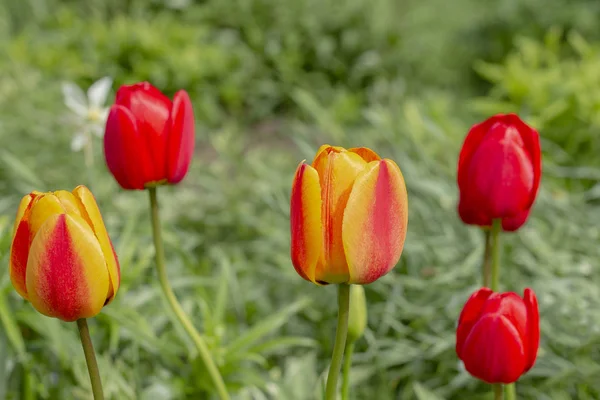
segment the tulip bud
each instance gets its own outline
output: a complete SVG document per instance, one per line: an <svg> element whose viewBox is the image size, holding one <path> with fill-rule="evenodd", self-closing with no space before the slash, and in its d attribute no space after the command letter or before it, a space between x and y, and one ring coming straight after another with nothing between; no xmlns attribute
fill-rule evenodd
<svg viewBox="0 0 600 400"><path fill-rule="evenodd" d="M457 356L462 360L467 371L472 375L488 383L512 383L518 380L520 376L532 368L536 360L540 336L538 303L534 292L530 288L525 289L523 298L512 292L502 293L495 293L486 287L475 292L466 303L459 318L457 330L456 345Z"/></svg>
<svg viewBox="0 0 600 400"><path fill-rule="evenodd" d="M121 187L125 189L142 189L160 184L176 184L184 178L188 170L194 151L194 119L192 105L188 95L183 89L176 93L173 102L148 82L121 86L116 95L116 102L111 108L106 124L104 140L104 150L107 166Z"/></svg>
<svg viewBox="0 0 600 400"><path fill-rule="evenodd" d="M120 270L118 261L95 200L91 192L84 186L80 186L69 192L64 190L48 193L33 192L23 198L18 209L10 253L9 265L11 282L19 294L31 303L36 310L45 315L67 321L92 317L99 313L103 306L111 302L119 288L120 280Z"/></svg>
<svg viewBox="0 0 600 400"><path fill-rule="evenodd" d="M541 177L541 157L539 135L537 131L527 125L515 114L499 115L490 118L483 122L472 127L465 140L460 153L458 167L458 185L460 194L458 210L461 219L467 224L489 227L494 219L501 219L504 231L515 231L526 222L538 191Z"/></svg>
<svg viewBox="0 0 600 400"><path fill-rule="evenodd" d="M305 279L318 284L340 283L363 284L373 282L390 271L399 260L406 236L408 208L406 187L399 167L389 159L382 159L370 149L364 148L347 149L325 145L320 148L311 165L302 162L297 169L292 188L290 213L291 231L291 258L296 271Z"/></svg>
<svg viewBox="0 0 600 400"><path fill-rule="evenodd" d="M360 338L363 334L367 324L367 308L364 288L360 285L350 285L350 303L348 323L347 342L349 343L353 343Z"/></svg>

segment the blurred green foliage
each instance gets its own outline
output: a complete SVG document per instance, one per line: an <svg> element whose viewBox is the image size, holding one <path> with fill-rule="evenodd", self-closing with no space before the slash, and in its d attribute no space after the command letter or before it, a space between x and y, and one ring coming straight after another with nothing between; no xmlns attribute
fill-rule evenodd
<svg viewBox="0 0 600 400"><path fill-rule="evenodd" d="M117 85L147 79L170 94L183 87L191 93L197 118L198 153L183 185L159 190L171 280L183 305L206 335L213 354L236 399L317 399L332 349L336 311L335 289L312 286L296 275L289 259L288 215L290 186L295 166L325 142L348 146L369 146L401 165L409 191L409 232L402 260L393 272L365 289L369 306L367 332L357 345L352 372L352 399L487 399L490 388L467 375L454 354L454 325L464 301L479 284L482 237L476 228L463 226L456 216L455 165L461 142L470 125L494 112L516 111L541 131L545 156L543 186L529 223L517 234L505 235L503 288L520 292L528 285L537 291L542 317L542 345L537 364L516 386L521 399L596 399L600 397L600 303L598 177L598 56L600 41L597 29L599 3L591 0L509 0L492 4L474 1L314 0L279 1L273 0L92 0L84 2L61 0L0 0L0 69L0 256L6 266L13 218L20 197L32 190L53 190L87 183L95 192L122 265L122 286L115 301L90 323L108 399L210 399L211 385L187 338L174 321L154 279L153 253L144 192L122 192L103 166L100 141L95 142L95 179L89 183L82 154L69 151L73 127L66 123L59 83L68 80L86 87L102 76L112 76ZM89 383L74 325L40 316L13 292L6 268L0 270L0 398L19 399L27 387L40 399L89 399Z"/></svg>

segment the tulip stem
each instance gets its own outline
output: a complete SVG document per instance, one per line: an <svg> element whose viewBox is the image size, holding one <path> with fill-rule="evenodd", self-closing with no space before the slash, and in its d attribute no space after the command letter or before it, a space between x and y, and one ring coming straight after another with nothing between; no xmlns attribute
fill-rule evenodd
<svg viewBox="0 0 600 400"><path fill-rule="evenodd" d="M505 388L505 396L506 400L516 400L516 392L515 383L513 383L505 385L504 390Z"/></svg>
<svg viewBox="0 0 600 400"><path fill-rule="evenodd" d="M494 400L503 400L503 385L501 384L493 384L494 398Z"/></svg>
<svg viewBox="0 0 600 400"><path fill-rule="evenodd" d="M500 261L501 245L499 236L502 229L502 225L501 219L494 219L492 223L491 238L492 266L491 264L491 279L490 290L497 292L499 289L499 279Z"/></svg>
<svg viewBox="0 0 600 400"><path fill-rule="evenodd" d="M212 358L207 345L202 337L193 325L178 301L168 280L165 264L164 248L161 233L159 214L159 209L155 186L148 189L150 198L151 214L155 251L156 264L161 287L174 313L185 330L193 341L201 358L204 363L221 399L228 400L229 396L222 377L217 367Z"/></svg>
<svg viewBox="0 0 600 400"><path fill-rule="evenodd" d="M492 237L490 228L484 231L485 241L484 254L482 270L483 286L490 288L491 261L491 247L492 242L491 237Z"/></svg>
<svg viewBox="0 0 600 400"><path fill-rule="evenodd" d="M342 400L349 400L349 380L350 382L349 376L351 368L352 361L352 357L354 350L354 342L346 342L346 348L344 356L344 362L342 374Z"/></svg>
<svg viewBox="0 0 600 400"><path fill-rule="evenodd" d="M104 398L102 384L92 341L89 332L86 318L77 319L77 324L79 331L83 349L87 365L91 383L94 400L103 400Z"/></svg>
<svg viewBox="0 0 600 400"><path fill-rule="evenodd" d="M350 285L346 284L338 284L338 317L335 341L331 364L329 370L326 387L326 393L325 400L336 400L337 383L345 347L348 328L349 309L350 297Z"/></svg>

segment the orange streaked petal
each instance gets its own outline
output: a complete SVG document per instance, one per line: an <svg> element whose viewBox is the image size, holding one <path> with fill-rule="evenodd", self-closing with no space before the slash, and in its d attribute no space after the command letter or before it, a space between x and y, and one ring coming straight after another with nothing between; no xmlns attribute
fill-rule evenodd
<svg viewBox="0 0 600 400"><path fill-rule="evenodd" d="M356 179L345 210L342 231L344 248L347 258L350 278L349 283L363 284L372 282L389 272L397 263L401 255L406 235L408 216L407 192L402 174L398 166L391 160L372 161Z"/></svg>
<svg viewBox="0 0 600 400"><path fill-rule="evenodd" d="M30 244L30 227L28 219L31 208L35 202L36 195L33 193L23 197L21 201L18 209L13 232L13 239L11 244L9 260L9 272L11 281L16 290L23 298L28 299L25 281L27 262Z"/></svg>
<svg viewBox="0 0 600 400"><path fill-rule="evenodd" d="M292 187L290 211L291 246L291 259L296 271L305 279L315 283L315 271L317 263L321 255L323 243L323 234L321 222L321 190L317 171L303 162L297 167Z"/></svg>
<svg viewBox="0 0 600 400"><path fill-rule="evenodd" d="M78 199L81 204L84 213L83 216L90 225L99 243L105 258L110 280L110 285L107 300L109 304L114 297L120 285L120 269L119 262L106 229L99 209L92 193L87 187L81 185L73 190L74 197Z"/></svg>
<svg viewBox="0 0 600 400"><path fill-rule="evenodd" d="M88 224L79 215L55 214L48 217L33 239L30 251L26 274L26 283L30 301L36 310L45 315L58 318L67 322L95 316L103 307L109 287L109 278L101 248Z"/></svg>
<svg viewBox="0 0 600 400"><path fill-rule="evenodd" d="M355 153L359 155L364 161L368 163L372 161L377 161L381 160L381 159L377 153L370 149L365 147L359 147L357 148L351 148L347 150L350 152Z"/></svg>
<svg viewBox="0 0 600 400"><path fill-rule="evenodd" d="M324 144L318 149L311 165L314 167L315 165L316 160L321 157L326 157L329 153L334 152L339 153L344 152L347 150L342 147L338 146L333 146L326 144Z"/></svg>
<svg viewBox="0 0 600 400"><path fill-rule="evenodd" d="M356 177L363 171L367 164L358 154L345 151L339 152L331 147L332 151L322 152L315 160L313 166L319 174L321 189L322 210L321 214L323 230L323 248L322 257L317 267L315 280L329 283L340 283L348 281L348 268L342 238L342 226L344 211Z"/></svg>

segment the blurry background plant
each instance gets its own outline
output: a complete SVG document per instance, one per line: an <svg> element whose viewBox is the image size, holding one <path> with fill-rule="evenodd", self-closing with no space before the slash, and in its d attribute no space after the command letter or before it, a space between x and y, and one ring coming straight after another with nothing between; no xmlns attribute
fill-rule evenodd
<svg viewBox="0 0 600 400"><path fill-rule="evenodd" d="M543 185L528 223L517 234L505 235L503 290L522 292L524 281L535 290L540 302L542 342L537 364L519 383L519 399L595 399L600 397L600 268L600 210L598 206L600 167L592 147L597 140L596 84L600 36L597 26L600 4L593 0L510 0L489 4L474 0L378 1L254 0L124 1L0 0L0 69L0 252L5 266L16 204L28 191L72 187L88 179L80 157L69 150L75 129L64 123L61 82L68 81L86 89L104 75L114 78L113 86L148 79L170 96L183 87L192 95L198 122L198 152L186 181L176 189L165 189L161 195L170 279L187 312L206 333L210 346L238 399L313 399L330 358L335 316L335 291L323 291L297 278L289 258L289 191L297 160L312 157L320 144L327 142L342 146L367 146L398 162L406 179L410 201L409 231L401 263L391 274L366 288L369 324L363 338L356 342L350 391L352 399L484 399L489 389L462 370L454 351L454 329L462 304L479 285L481 252L480 232L463 226L456 215L456 160L468 127L495 112L515 111L540 131L545 159ZM122 264L122 285L118 297L91 325L109 399L204 399L210 388L205 372L192 361L194 347L172 321L151 270L153 254L144 193L123 193L99 161L93 188ZM88 398L89 386L75 331L39 315L12 292L6 268L0 268L0 398L17 398L23 379L23 366L31 360L33 385L40 399Z"/></svg>

